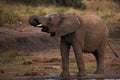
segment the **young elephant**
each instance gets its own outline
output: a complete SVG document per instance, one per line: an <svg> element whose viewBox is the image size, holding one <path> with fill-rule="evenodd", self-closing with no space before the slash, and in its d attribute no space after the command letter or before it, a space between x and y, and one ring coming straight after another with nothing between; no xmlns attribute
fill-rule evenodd
<svg viewBox="0 0 120 80"><path fill-rule="evenodd" d="M63 14L57 13L52 13L54 14L49 14L44 16L40 16L32 15L29 19L29 23L34 26L42 28L42 31L45 32L50 33L52 37L53 36L60 36L61 38L61 43L60 48L62 59L62 68L63 70L60 76L64 77L68 77L69 75L69 56L70 48L72 45L74 52L77 63L78 71L78 76L84 76L85 74L85 68L83 60L83 52L90 53L91 53L95 56L97 63L97 68L95 72L96 74L100 74L104 72L104 55L105 57L104 51L106 46L108 34L108 30L106 25L101 18L95 15L91 14L89 14L81 16L77 16L73 14L69 14L67 13Z"/></svg>

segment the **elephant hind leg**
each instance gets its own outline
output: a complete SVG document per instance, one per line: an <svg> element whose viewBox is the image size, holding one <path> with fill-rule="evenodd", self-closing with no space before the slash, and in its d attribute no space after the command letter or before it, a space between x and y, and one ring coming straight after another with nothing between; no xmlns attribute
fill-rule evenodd
<svg viewBox="0 0 120 80"><path fill-rule="evenodd" d="M101 51L97 50L93 52L94 57L95 55L97 66L96 71L93 73L98 74L103 74L104 72L104 51Z"/></svg>
<svg viewBox="0 0 120 80"><path fill-rule="evenodd" d="M104 62L105 52L104 52L106 47L107 41L108 40L104 39L103 40L100 45L98 49L97 50L93 52L93 56L94 55L96 59L97 67L95 73L96 74L103 74L104 72Z"/></svg>

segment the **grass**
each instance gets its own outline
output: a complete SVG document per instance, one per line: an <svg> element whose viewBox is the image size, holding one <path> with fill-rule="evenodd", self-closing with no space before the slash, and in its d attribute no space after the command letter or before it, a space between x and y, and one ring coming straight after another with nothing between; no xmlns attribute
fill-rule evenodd
<svg viewBox="0 0 120 80"><path fill-rule="evenodd" d="M22 61L23 60L22 55L23 57L23 53L21 53L15 50L11 50L7 51L3 53L1 53L0 58L0 64L5 64L14 63L18 63Z"/></svg>
<svg viewBox="0 0 120 80"><path fill-rule="evenodd" d="M85 5L87 5L87 9L85 10L76 9L71 7L59 7L54 5L46 6L41 5L39 6L33 6L21 4L6 4L2 2L0 2L0 17L1 19L0 24L19 24L19 22L23 22L24 24L28 22L25 22L27 21L29 16L33 14L39 15L40 16L45 15L49 13L57 12L64 13L74 13L78 15L80 15L88 13L92 13L96 14L100 16L104 19L110 19L114 17L118 18L120 15L119 16L119 11L116 9L118 5L115 3L111 1L106 2L102 1L98 2L97 3L92 1L87 1L86 3L86 0L84 0ZM94 2L95 4L93 7ZM26 21L24 22L25 19Z"/></svg>
<svg viewBox="0 0 120 80"><path fill-rule="evenodd" d="M111 11L111 13L107 13L102 16L100 16L104 19L106 19L111 18L115 16L115 13L114 15Z"/></svg>
<svg viewBox="0 0 120 80"><path fill-rule="evenodd" d="M87 63L85 66L86 71L89 73L93 73L94 72L96 68L95 64L91 63L93 64L90 63Z"/></svg>
<svg viewBox="0 0 120 80"><path fill-rule="evenodd" d="M4 4L0 4L0 25L2 25L4 23L9 24L13 24L17 23L20 19L19 13L18 15L15 11L14 11L12 6L4 6Z"/></svg>

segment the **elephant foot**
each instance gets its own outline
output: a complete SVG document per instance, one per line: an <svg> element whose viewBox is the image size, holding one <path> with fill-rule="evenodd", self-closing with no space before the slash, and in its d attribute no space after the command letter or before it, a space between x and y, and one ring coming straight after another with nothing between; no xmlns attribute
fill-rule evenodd
<svg viewBox="0 0 120 80"><path fill-rule="evenodd" d="M79 77L83 77L87 75L87 73L83 72L78 72L77 75Z"/></svg>
<svg viewBox="0 0 120 80"><path fill-rule="evenodd" d="M62 72L60 75L60 77L69 78L70 76L69 72Z"/></svg>
<svg viewBox="0 0 120 80"><path fill-rule="evenodd" d="M93 73L96 74L103 74L104 72L104 70L97 70Z"/></svg>

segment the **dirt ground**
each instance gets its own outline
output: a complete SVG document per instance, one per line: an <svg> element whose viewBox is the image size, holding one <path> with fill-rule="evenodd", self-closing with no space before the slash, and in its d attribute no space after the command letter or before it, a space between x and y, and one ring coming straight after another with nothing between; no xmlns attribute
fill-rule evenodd
<svg viewBox="0 0 120 80"><path fill-rule="evenodd" d="M15 77L32 76L58 76L60 74L61 70L61 62L59 50L55 49L57 50L51 50L47 52L46 51L44 52L33 53L27 54L23 56L22 55L22 59L21 56L18 56L16 60L16 61L11 62L7 63L1 63L0 66L0 76L1 78L8 77ZM112 55L111 51L110 53L106 53L105 62L105 71L104 75L102 73L102 77L103 76L107 76L107 78L111 77L112 75L114 79L114 76L116 76L120 78L120 59L117 59L113 56ZM90 54L84 54L84 59L86 71L89 76L90 74L95 75L93 74L94 72L96 67L95 63L96 64L94 56ZM70 60L70 72L72 76L76 75L77 69L76 64L76 60L75 62L73 51L71 51ZM100 77L100 75L97 76Z"/></svg>
<svg viewBox="0 0 120 80"><path fill-rule="evenodd" d="M14 77L33 76L55 76L60 74L61 70L61 59L59 49L59 38L51 38L48 34L40 32L40 29L31 27L11 27L13 28L5 27L0 27L0 56L1 54L0 61L0 78L9 77ZM114 79L116 75L119 79L120 77L120 58L116 58L113 54L109 47L107 45L107 48L105 52L106 53L105 58L105 73L101 75L97 75L96 78L102 76L106 77L108 78L112 76ZM87 74L93 74L96 68L96 64L94 56L91 54L84 53L84 58L85 66ZM76 62L74 58L74 55L72 50L71 49L70 60L70 71L71 75L75 75L77 71ZM120 57L120 38L111 38L109 39L112 45L112 46L118 54ZM14 55L10 55L14 53ZM4 55L5 54L7 55Z"/></svg>

